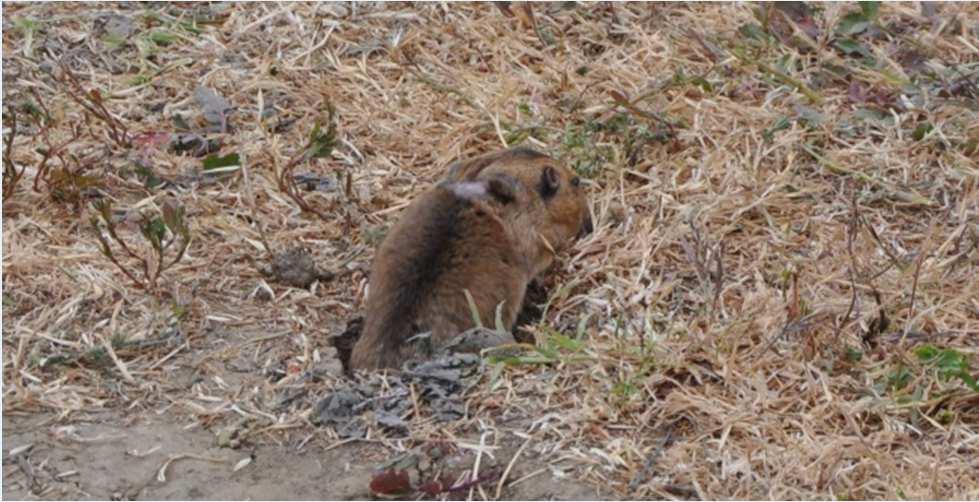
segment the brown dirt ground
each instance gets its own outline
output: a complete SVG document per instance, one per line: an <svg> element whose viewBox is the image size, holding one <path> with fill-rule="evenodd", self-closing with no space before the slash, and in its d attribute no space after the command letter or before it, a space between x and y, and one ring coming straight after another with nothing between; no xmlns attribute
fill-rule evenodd
<svg viewBox="0 0 979 502"><path fill-rule="evenodd" d="M238 450L216 447L214 435L202 430L188 430L164 416L121 418L118 413L104 413L74 420L71 426L54 426L54 416L5 416L3 434L4 453L3 496L5 500L360 500L373 498L367 489L378 455L386 456L386 448L375 444L346 444L333 448L324 447L319 441L311 441L300 450L293 444L261 444ZM609 495L565 475L559 479L551 472L542 472L512 487L506 487L500 495L505 499L546 500L605 500ZM512 471L513 480L533 471L539 463L525 457ZM514 441L508 441L494 455L505 465L518 448ZM8 450L24 445L33 445L25 459L17 462L7 459ZM165 482L158 479L159 470L169 458L183 454L194 455L173 461L165 471ZM247 466L235 472L233 467L248 456L253 459Z"/></svg>
<svg viewBox="0 0 979 502"><path fill-rule="evenodd" d="M153 400L155 411L138 402L90 413L86 412L65 417L48 412L13 412L3 416L3 495L5 500L63 500L67 499L116 500L352 500L373 498L368 488L377 466L404 451L404 442L382 439L339 441L323 429L304 427L304 432L287 431L240 441L232 448L218 446L218 437L228 422L220 421L206 430L198 423L185 421L163 400ZM197 350L181 352L170 361L170 397L192 389L203 360L219 360L208 375L235 394L264 384L267 378L253 367L241 348L262 335L248 332L220 332ZM603 500L612 493L574 479L575 465L566 461L553 462L554 458L525 447L507 478L511 481L533 474L525 480L500 492L503 499L556 500ZM524 441L512 434L526 429L530 416L510 418L509 427L493 430L493 459L483 460L483 465L506 466ZM473 467L475 455L463 451L456 460L463 470ZM156 478L160 469L169 458L187 454L167 468L165 482ZM321 394L304 395L297 400L311 406ZM10 451L31 444L30 450L11 458ZM253 460L235 473L234 466L249 456ZM458 437L460 441L478 445L479 438ZM492 493L494 480L483 486ZM254 421L244 420L237 425L254 425ZM326 357L332 366L339 361ZM461 496L449 493L450 500Z"/></svg>

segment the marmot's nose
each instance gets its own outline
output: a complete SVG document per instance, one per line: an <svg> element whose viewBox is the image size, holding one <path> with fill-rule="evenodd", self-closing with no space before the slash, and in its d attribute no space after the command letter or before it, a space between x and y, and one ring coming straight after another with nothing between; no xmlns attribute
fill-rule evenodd
<svg viewBox="0 0 979 502"><path fill-rule="evenodd" d="M593 223L590 214L585 216L585 220L579 233L577 238L582 238L587 235L593 232Z"/></svg>

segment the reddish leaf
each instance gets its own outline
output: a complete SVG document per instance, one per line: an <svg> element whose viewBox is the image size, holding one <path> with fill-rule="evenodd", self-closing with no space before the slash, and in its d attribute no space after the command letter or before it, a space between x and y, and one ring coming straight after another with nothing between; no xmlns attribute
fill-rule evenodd
<svg viewBox="0 0 979 502"><path fill-rule="evenodd" d="M786 1L774 2L770 4L783 13L789 19L799 26L801 30L813 39L818 39L820 31L813 18L813 10L806 2Z"/></svg>
<svg viewBox="0 0 979 502"><path fill-rule="evenodd" d="M926 70L927 57L913 49L900 49L895 58L905 71L910 74L917 74Z"/></svg>
<svg viewBox="0 0 979 502"><path fill-rule="evenodd" d="M148 132L146 133L142 133L136 136L133 141L137 146L147 148L157 148L169 144L172 136L168 133L158 132Z"/></svg>
<svg viewBox="0 0 979 502"><path fill-rule="evenodd" d="M858 103L863 103L867 101L867 96L864 90L857 80L850 83L848 91L848 97L851 102Z"/></svg>
<svg viewBox="0 0 979 502"><path fill-rule="evenodd" d="M438 495L448 490L449 486L446 485L439 481L432 480L421 484L417 489L429 496L433 497Z"/></svg>
<svg viewBox="0 0 979 502"><path fill-rule="evenodd" d="M815 23L812 17L807 16L797 21L797 25L811 38L815 40L819 38L820 33L820 29Z"/></svg>
<svg viewBox="0 0 979 502"><path fill-rule="evenodd" d="M410 479L407 471L390 469L374 475L370 483L370 489L374 494L389 495L402 495L410 493L412 490Z"/></svg>

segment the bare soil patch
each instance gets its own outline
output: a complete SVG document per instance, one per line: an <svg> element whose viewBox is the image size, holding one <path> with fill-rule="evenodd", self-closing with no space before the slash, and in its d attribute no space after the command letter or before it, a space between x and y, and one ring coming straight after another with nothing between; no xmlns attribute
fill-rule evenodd
<svg viewBox="0 0 979 502"><path fill-rule="evenodd" d="M120 420L116 413L106 413L74 421L71 426L55 426L52 417L4 417L4 443L6 450L30 445L30 449L4 461L4 498L8 500L360 500L373 498L369 488L378 458L386 449L370 442L323 447L318 440L305 445L266 443L236 450L218 447L212 434L201 430L188 430L161 417ZM535 473L527 467L536 464L526 458L512 472L515 480L533 475L501 492L503 498L535 500L606 500L609 494L565 476L560 479L551 472ZM508 441L493 454L499 463L507 464L519 447L516 441ZM461 455L460 462L472 461L472 455ZM236 471L235 467L245 462L246 466Z"/></svg>

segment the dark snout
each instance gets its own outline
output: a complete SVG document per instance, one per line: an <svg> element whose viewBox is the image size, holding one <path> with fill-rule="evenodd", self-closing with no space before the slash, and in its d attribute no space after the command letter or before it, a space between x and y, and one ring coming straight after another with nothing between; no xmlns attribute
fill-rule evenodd
<svg viewBox="0 0 979 502"><path fill-rule="evenodd" d="M593 223L590 214L586 214L585 218L580 231L577 236L578 240L579 239L583 238L593 232Z"/></svg>

